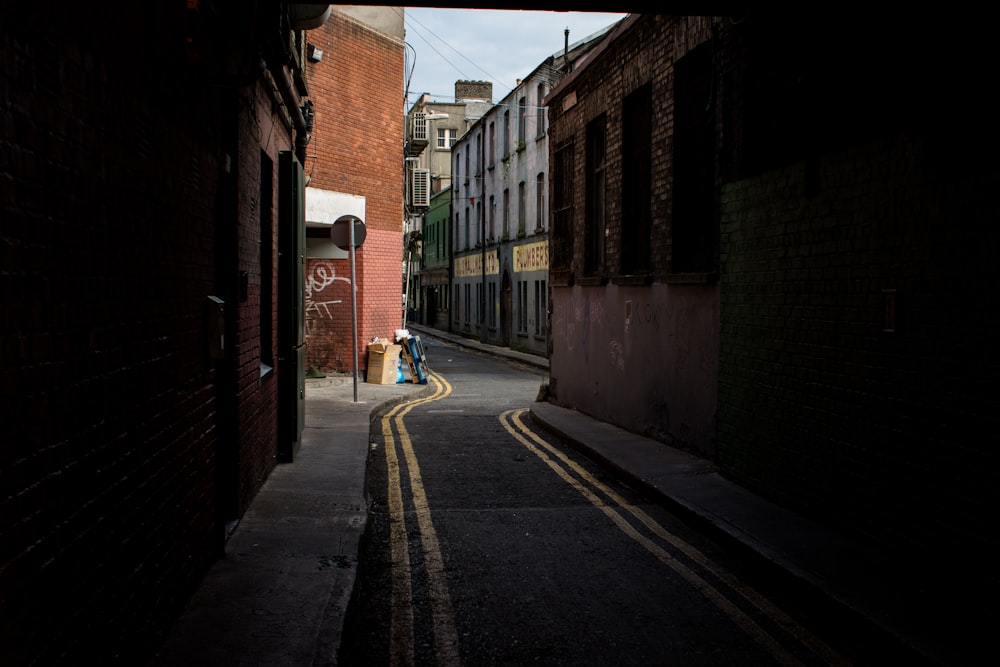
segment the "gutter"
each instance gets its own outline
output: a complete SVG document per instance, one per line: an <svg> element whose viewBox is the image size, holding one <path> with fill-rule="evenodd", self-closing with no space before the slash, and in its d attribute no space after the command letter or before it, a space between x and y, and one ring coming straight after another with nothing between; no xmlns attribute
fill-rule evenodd
<svg viewBox="0 0 1000 667"><path fill-rule="evenodd" d="M301 164L305 162L305 149L311 139L311 133L313 122L312 101L306 100L300 108L298 96L295 91L295 87L287 70L283 65L279 65L269 62L268 68L277 86L281 97L292 120L296 133L295 144L296 156Z"/></svg>

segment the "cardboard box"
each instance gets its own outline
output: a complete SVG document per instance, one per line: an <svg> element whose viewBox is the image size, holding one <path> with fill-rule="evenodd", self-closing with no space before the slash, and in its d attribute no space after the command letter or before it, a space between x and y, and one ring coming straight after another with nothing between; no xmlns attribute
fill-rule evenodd
<svg viewBox="0 0 1000 667"><path fill-rule="evenodd" d="M368 360L366 377L367 383L384 384L396 384L402 346L381 341L368 345Z"/></svg>

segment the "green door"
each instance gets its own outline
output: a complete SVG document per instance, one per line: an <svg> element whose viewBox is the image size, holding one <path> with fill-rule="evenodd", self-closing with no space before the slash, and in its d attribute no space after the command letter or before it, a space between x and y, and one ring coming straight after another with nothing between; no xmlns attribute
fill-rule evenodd
<svg viewBox="0 0 1000 667"><path fill-rule="evenodd" d="M278 281L278 462L291 462L300 447L305 417L305 297L304 293L305 263L304 181L302 167L293 151L279 152Z"/></svg>

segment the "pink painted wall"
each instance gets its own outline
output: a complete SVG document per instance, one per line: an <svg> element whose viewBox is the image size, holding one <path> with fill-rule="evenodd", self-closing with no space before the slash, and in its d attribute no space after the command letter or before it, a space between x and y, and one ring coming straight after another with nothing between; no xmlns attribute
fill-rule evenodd
<svg viewBox="0 0 1000 667"><path fill-rule="evenodd" d="M706 457L715 455L719 330L718 290L715 286L657 285L647 286L561 287L552 289L552 349L550 357L551 377L559 379L551 388L550 401Z"/></svg>

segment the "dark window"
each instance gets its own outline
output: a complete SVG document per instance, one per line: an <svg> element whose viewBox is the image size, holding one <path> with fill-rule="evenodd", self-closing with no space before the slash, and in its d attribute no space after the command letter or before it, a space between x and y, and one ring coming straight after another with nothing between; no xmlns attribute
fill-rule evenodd
<svg viewBox="0 0 1000 667"><path fill-rule="evenodd" d="M585 244L584 271L585 275L600 275L604 269L606 214L606 117L603 115L589 123L586 129L586 205L584 239Z"/></svg>
<svg viewBox="0 0 1000 667"><path fill-rule="evenodd" d="M526 116L527 106L525 97L520 97L518 104L518 140L519 144L518 149L522 148L526 139Z"/></svg>
<svg viewBox="0 0 1000 667"><path fill-rule="evenodd" d="M544 96L544 84L538 84L537 89L536 126L536 136L540 137L545 134L545 109L542 105Z"/></svg>
<svg viewBox="0 0 1000 667"><path fill-rule="evenodd" d="M672 214L672 241L671 272L712 272L715 267L714 256L715 236L713 223L715 171L715 110L711 44L703 44L678 61L675 67Z"/></svg>
<svg viewBox="0 0 1000 667"><path fill-rule="evenodd" d="M574 168L574 146L572 142L557 148L554 154L553 175L553 196L550 204L553 214L553 226L551 232L551 270L569 270L572 264L573 242L573 190Z"/></svg>
<svg viewBox="0 0 1000 667"><path fill-rule="evenodd" d="M525 235L526 231L526 193L525 182L521 181L518 185L518 236L521 237Z"/></svg>
<svg viewBox="0 0 1000 667"><path fill-rule="evenodd" d="M621 274L645 273L650 270L651 206L652 114L651 84L645 84L627 96L623 102L622 139L622 197Z"/></svg>
<svg viewBox="0 0 1000 667"><path fill-rule="evenodd" d="M489 124L489 139L487 163L489 168L493 168L495 163L496 144L495 129L495 124L492 120Z"/></svg>
<svg viewBox="0 0 1000 667"><path fill-rule="evenodd" d="M263 367L273 368L274 363L273 356L273 278L274 274L273 203L274 184L273 179L273 162L263 150L260 155L260 167L259 224L260 240L259 249L260 293L259 299L260 361Z"/></svg>

